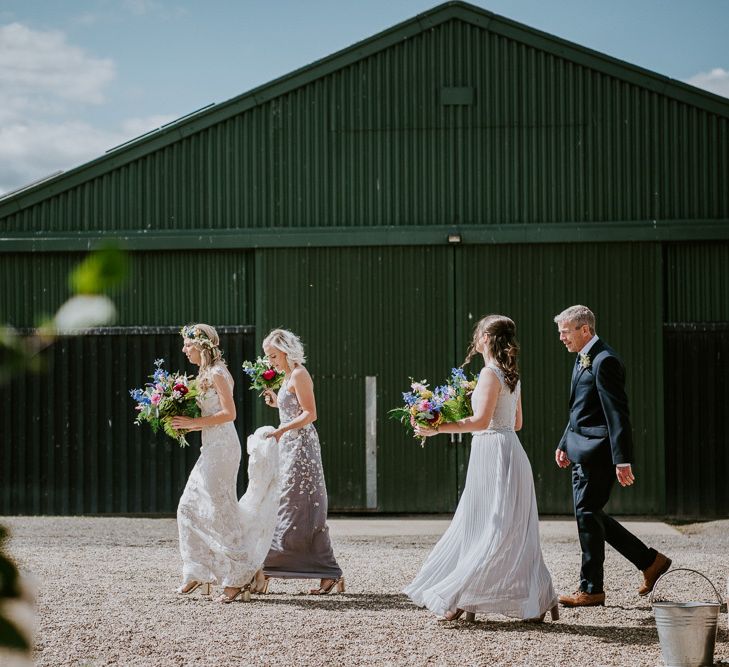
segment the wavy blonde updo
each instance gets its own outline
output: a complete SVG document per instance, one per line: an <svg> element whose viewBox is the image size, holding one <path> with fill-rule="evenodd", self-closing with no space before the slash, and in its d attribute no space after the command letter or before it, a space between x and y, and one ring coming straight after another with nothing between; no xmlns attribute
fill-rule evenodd
<svg viewBox="0 0 729 667"><path fill-rule="evenodd" d="M297 364L305 365L306 359L304 351L304 347L299 337L289 330L281 329L274 329L265 337L262 343L262 347L273 347L279 350L285 354L290 365Z"/></svg>
<svg viewBox="0 0 729 667"><path fill-rule="evenodd" d="M187 340L191 341L194 346L200 353L201 360L200 365L200 370L202 371L218 362L224 363L222 359L222 352L219 347L219 337L217 332L212 326L202 323L187 325L181 329L181 335Z"/></svg>
<svg viewBox="0 0 729 667"><path fill-rule="evenodd" d="M472 341L469 347L466 358L462 366L467 365L476 353L477 342L486 334L490 335L486 345L487 356L491 358L504 374L505 382L512 393L515 389L519 380L519 373L517 361L519 349L519 345L516 336L516 324L507 316L493 314L483 317L475 326Z"/></svg>

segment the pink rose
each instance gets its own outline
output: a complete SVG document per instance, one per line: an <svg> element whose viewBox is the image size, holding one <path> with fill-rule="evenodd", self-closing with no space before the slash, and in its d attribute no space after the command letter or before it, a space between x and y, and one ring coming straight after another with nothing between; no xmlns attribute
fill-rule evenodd
<svg viewBox="0 0 729 667"><path fill-rule="evenodd" d="M151 402L153 405L157 405L160 403L161 399L161 395L156 393L154 393L151 397Z"/></svg>

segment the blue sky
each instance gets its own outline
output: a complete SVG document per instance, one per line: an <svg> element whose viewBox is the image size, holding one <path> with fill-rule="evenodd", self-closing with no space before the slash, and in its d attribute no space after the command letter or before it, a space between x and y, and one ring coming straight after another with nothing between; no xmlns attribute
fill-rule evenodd
<svg viewBox="0 0 729 667"><path fill-rule="evenodd" d="M61 169L65 170L102 154L106 149L210 103L221 102L354 43L439 4L428 0L206 0L0 0L0 194ZM474 4L517 21L668 76L700 86L729 98L729 0L472 0Z"/></svg>

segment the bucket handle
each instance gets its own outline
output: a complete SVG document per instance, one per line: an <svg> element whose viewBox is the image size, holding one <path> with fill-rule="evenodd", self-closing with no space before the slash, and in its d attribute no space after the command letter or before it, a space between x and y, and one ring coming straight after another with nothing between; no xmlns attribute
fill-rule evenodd
<svg viewBox="0 0 729 667"><path fill-rule="evenodd" d="M675 568L666 572L657 579L651 592L649 601L652 606L654 599L654 594L659 582L668 575L680 571L688 571L697 574L705 579L710 584L716 595L720 605L724 604L721 596L711 580L700 572L689 568Z"/></svg>

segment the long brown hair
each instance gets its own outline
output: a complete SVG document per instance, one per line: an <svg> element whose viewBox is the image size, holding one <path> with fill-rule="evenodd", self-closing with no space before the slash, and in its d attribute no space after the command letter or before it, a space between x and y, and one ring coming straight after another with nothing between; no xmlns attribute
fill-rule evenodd
<svg viewBox="0 0 729 667"><path fill-rule="evenodd" d="M516 324L509 318L502 315L491 314L484 317L476 324L472 340L462 367L466 366L477 352L476 347L477 343L484 334L488 334L487 353L504 374L505 382L512 393L515 389L519 380L519 373L517 359L519 350L519 346L516 336Z"/></svg>

